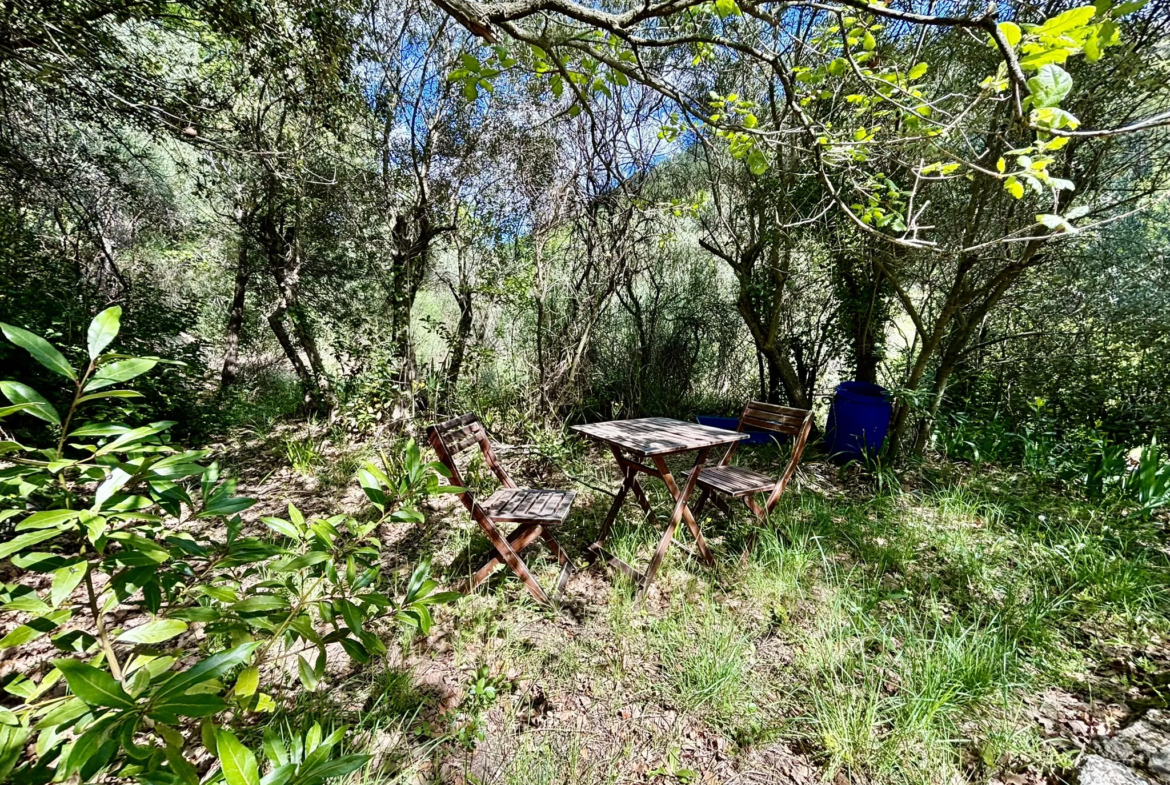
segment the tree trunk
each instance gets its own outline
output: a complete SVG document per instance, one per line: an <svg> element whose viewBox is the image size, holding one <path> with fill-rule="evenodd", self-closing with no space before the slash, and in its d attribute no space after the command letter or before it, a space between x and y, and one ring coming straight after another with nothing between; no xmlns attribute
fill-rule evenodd
<svg viewBox="0 0 1170 785"><path fill-rule="evenodd" d="M473 321L473 295L470 287L461 287L456 297L460 312L452 342L451 352L446 375L445 390L445 397L449 402L454 395L460 376L466 353L466 348L472 331Z"/></svg>
<svg viewBox="0 0 1170 785"><path fill-rule="evenodd" d="M853 380L877 384L877 370L884 356L885 331L889 318L887 283L876 265L845 254L838 254L834 260L834 283L840 306L840 322L848 338L849 354L854 366ZM868 253L878 253L876 249Z"/></svg>
<svg viewBox="0 0 1170 785"><path fill-rule="evenodd" d="M290 338L283 322L286 311L282 303L268 316L268 322L283 350L292 365L297 376L307 396L307 402L315 401L316 387L308 370Z"/></svg>
<svg viewBox="0 0 1170 785"><path fill-rule="evenodd" d="M246 241L241 237L239 242L237 266L233 296L225 338L225 349L221 380L221 390L235 383L238 372L238 358L240 339L244 318L247 287L250 276Z"/></svg>
<svg viewBox="0 0 1170 785"><path fill-rule="evenodd" d="M296 264L291 274L282 264L272 264L271 270L277 285L284 312L289 316L297 340L309 361L313 387L322 392L327 392L329 388L328 380L323 361L314 337L308 324L307 317L299 301L299 294L296 279Z"/></svg>
<svg viewBox="0 0 1170 785"><path fill-rule="evenodd" d="M788 357L787 347L782 348L773 343L768 343L756 346L765 359L768 371L768 402L779 404L786 403L790 406L805 409L810 408L809 400L801 383L799 376ZM781 401L779 393L782 387L787 401Z"/></svg>

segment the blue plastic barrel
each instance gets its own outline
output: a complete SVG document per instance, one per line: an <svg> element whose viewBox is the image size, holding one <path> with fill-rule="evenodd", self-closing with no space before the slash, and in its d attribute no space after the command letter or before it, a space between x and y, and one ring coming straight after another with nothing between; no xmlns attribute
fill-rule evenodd
<svg viewBox="0 0 1170 785"><path fill-rule="evenodd" d="M861 457L864 451L873 454L881 449L887 434L892 412L892 404L888 391L881 386L867 382L847 381L837 386L834 398L830 406L826 428L826 443L830 452L836 460L843 462Z"/></svg>

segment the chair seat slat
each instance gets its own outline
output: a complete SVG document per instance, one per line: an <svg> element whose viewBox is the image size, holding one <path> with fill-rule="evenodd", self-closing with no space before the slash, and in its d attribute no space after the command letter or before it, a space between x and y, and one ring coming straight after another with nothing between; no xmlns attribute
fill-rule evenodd
<svg viewBox="0 0 1170 785"><path fill-rule="evenodd" d="M570 491L527 489L510 489L504 488L498 490L479 504L493 520L503 522L538 522L548 525L562 524L569 512L576 493Z"/></svg>
<svg viewBox="0 0 1170 785"><path fill-rule="evenodd" d="M700 488L708 488L735 497L760 492L770 491L777 481L772 477L740 466L717 466L704 468L696 481ZM684 473L689 476L690 471Z"/></svg>

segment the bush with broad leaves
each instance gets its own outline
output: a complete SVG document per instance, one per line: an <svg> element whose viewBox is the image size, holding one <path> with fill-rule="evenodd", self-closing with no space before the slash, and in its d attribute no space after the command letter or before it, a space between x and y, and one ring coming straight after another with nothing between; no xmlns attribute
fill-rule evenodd
<svg viewBox="0 0 1170 785"><path fill-rule="evenodd" d="M377 527L385 520L418 520L418 512L401 506L449 489L413 453L405 457L410 476L392 479L384 469L364 474L362 483L380 515L366 523L345 515L308 520L290 503L287 518L265 517L266 536L246 535L239 513L253 505L201 450L186 450L168 441L169 421L140 425L82 421L89 403L139 395L121 386L163 361L108 351L120 331L120 307L100 312L88 329L87 361L78 369L45 339L18 327L0 324L6 337L72 386L70 407L62 413L41 393L17 381L0 381L0 391L9 400L0 417L37 417L52 431L48 446L26 446L0 433L0 559L12 561L18 582L0 585L0 608L22 622L0 640L24 665L4 685L7 707L0 709L0 780L32 785L70 780L84 782L109 774L159 785L198 785L201 745L218 760L220 774L231 785L313 785L364 766L365 755L333 756L342 730L325 738L317 725L287 746L267 733L262 746L270 765L262 779L257 758L224 723L244 724L275 707L276 692L288 683L281 669L296 670L303 690L320 689L332 643L361 664L385 653L378 626L405 625L425 633L432 623L429 606L454 600L455 593L437 593L426 561L413 570L404 599L393 599L380 566Z"/></svg>

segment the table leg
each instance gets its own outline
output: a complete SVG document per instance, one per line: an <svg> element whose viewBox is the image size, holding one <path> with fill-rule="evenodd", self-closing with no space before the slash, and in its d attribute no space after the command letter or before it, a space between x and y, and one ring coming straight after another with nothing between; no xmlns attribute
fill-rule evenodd
<svg viewBox="0 0 1170 785"><path fill-rule="evenodd" d="M668 487L676 499L676 504L669 522L647 569L638 598L644 598L665 556L679 522L689 515L687 501L694 487L702 466L711 448L704 448L699 451L693 471L689 475L681 492L674 481L664 460L660 457L654 457L654 461ZM698 531L698 526L694 525L692 531L697 534L697 541L704 558L711 559L710 554ZM693 516L689 520L693 522Z"/></svg>
<svg viewBox="0 0 1170 785"><path fill-rule="evenodd" d="M598 538L594 544L590 546L590 563L598 556L598 549L603 547L608 537L611 528L614 523L631 485L635 482L633 469L623 469L625 475L623 483L614 500L601 527Z"/></svg>
<svg viewBox="0 0 1170 785"><path fill-rule="evenodd" d="M686 502L692 493L688 489L683 498L682 516L695 539L700 556L708 566L714 566L714 559L702 535L698 524ZM681 494L663 458L655 457L654 459L665 483L674 498L678 500ZM693 469L688 478L687 488L693 489L710 448L700 451Z"/></svg>
<svg viewBox="0 0 1170 785"><path fill-rule="evenodd" d="M637 470L629 469L632 473L632 482L630 486L634 493L636 499L646 515L649 519L651 525L655 525L655 516L651 505L645 492L637 478ZM620 450L615 445L610 445L611 450L618 462L619 466L622 466L623 457Z"/></svg>
<svg viewBox="0 0 1170 785"><path fill-rule="evenodd" d="M651 525L655 525L656 519L654 512L644 490L638 480L635 471L632 485L632 489L638 502L644 511L649 520Z"/></svg>

